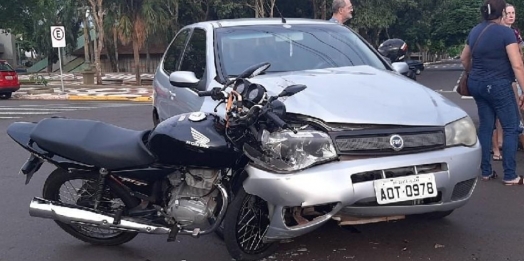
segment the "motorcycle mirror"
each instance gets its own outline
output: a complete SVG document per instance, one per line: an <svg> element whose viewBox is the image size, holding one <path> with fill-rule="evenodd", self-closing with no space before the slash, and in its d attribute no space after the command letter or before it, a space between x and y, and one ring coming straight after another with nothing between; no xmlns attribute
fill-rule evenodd
<svg viewBox="0 0 524 261"><path fill-rule="evenodd" d="M249 78L254 77L261 74L263 72L269 68L271 64L267 62L263 62L265 63L261 63L253 65L249 67L240 74L237 78Z"/></svg>
<svg viewBox="0 0 524 261"><path fill-rule="evenodd" d="M295 84L297 85L292 85L285 88L278 96L279 97L285 97L294 95L297 93L302 91L308 87L305 85L299 84Z"/></svg>
<svg viewBox="0 0 524 261"><path fill-rule="evenodd" d="M271 108L274 114L275 113L278 117L283 118L284 118L286 114L286 107L284 103L282 101L278 100L275 100L271 102Z"/></svg>

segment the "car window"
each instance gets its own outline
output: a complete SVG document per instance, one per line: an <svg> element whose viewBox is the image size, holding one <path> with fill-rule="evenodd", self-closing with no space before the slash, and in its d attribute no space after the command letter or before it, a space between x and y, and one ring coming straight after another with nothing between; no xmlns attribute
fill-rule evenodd
<svg viewBox="0 0 524 261"><path fill-rule="evenodd" d="M369 65L381 69L387 69L385 63L378 56L361 38L348 28L334 24L330 25L263 25L221 28L217 29L218 52L221 58L221 64L228 76L236 76L246 68L256 63L269 62L272 66L265 72L281 72L349 66Z"/></svg>
<svg viewBox="0 0 524 261"><path fill-rule="evenodd" d="M190 29L186 29L179 33L169 47L166 53L163 63L163 69L169 74L177 70L181 55L182 55L187 38L189 34Z"/></svg>
<svg viewBox="0 0 524 261"><path fill-rule="evenodd" d="M0 71L14 71L14 70L8 63L4 62L0 62Z"/></svg>
<svg viewBox="0 0 524 261"><path fill-rule="evenodd" d="M180 68L181 71L189 71L194 72L197 78L200 79L203 77L206 65L206 31L202 29L195 28L187 45L186 50L184 54Z"/></svg>

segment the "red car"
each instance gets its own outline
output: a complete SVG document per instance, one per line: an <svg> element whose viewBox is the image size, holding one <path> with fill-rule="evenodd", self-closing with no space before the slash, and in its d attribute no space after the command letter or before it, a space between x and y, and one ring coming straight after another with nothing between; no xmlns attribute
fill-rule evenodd
<svg viewBox="0 0 524 261"><path fill-rule="evenodd" d="M20 88L20 84L17 73L16 72L5 60L0 60L0 99L8 99L11 97L12 93L19 90Z"/></svg>

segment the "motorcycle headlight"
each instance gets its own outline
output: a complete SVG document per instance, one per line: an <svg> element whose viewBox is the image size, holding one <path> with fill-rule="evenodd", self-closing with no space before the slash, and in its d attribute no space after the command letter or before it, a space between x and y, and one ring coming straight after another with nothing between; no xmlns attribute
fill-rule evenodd
<svg viewBox="0 0 524 261"><path fill-rule="evenodd" d="M337 154L331 139L328 134L319 131L301 130L296 133L289 131L282 131L270 133L264 130L261 139L261 151L257 151L253 148L249 146L245 147L246 155L259 165L280 172L288 172L300 170L311 166L333 160L337 158Z"/></svg>
<svg viewBox="0 0 524 261"><path fill-rule="evenodd" d="M471 118L468 116L466 117L451 123L445 126L446 146L454 146L458 145L471 146L475 145L477 142L477 134L475 126Z"/></svg>

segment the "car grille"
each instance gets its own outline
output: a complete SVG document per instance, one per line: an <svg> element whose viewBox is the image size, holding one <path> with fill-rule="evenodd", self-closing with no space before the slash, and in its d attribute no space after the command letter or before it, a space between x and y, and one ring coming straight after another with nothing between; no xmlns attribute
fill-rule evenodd
<svg viewBox="0 0 524 261"><path fill-rule="evenodd" d="M452 195L452 201L460 200L466 198L470 193L476 181L475 177L472 179L468 180L457 183L454 188Z"/></svg>
<svg viewBox="0 0 524 261"><path fill-rule="evenodd" d="M413 153L435 150L445 148L446 140L444 130L437 130L422 132L410 132L402 131L394 132L390 130L379 133L367 133L357 134L346 131L334 135L334 142L339 154L344 155L393 155ZM392 140L395 135L402 141L402 146L393 147Z"/></svg>
<svg viewBox="0 0 524 261"><path fill-rule="evenodd" d="M372 181L387 178L393 178L409 176L413 175L439 172L448 170L446 163L435 163L433 164L426 164L422 165L410 166L388 169L371 171L358 173L351 175L351 179L353 184L364 182Z"/></svg>

